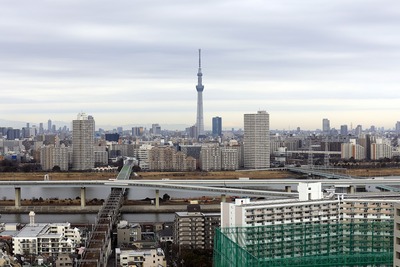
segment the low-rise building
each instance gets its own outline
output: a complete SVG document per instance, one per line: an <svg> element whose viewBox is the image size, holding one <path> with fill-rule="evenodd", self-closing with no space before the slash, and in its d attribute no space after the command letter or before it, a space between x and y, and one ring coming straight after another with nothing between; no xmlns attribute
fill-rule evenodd
<svg viewBox="0 0 400 267"><path fill-rule="evenodd" d="M71 227L70 223L35 223L34 216L35 218L35 213L30 211L30 223L21 229L13 238L13 254L26 255L32 254L35 255L43 255L56 256L60 253L73 253L80 244L81 240L81 235L79 229Z"/></svg>
<svg viewBox="0 0 400 267"><path fill-rule="evenodd" d="M129 266L152 267L166 267L166 261L164 253L161 248L146 250L136 250L116 248L116 258L117 266Z"/></svg>

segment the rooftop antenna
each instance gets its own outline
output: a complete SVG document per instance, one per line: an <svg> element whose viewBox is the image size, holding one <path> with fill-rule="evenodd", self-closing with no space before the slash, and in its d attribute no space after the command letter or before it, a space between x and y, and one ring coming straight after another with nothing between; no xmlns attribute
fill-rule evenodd
<svg viewBox="0 0 400 267"><path fill-rule="evenodd" d="M199 49L199 68L201 68L201 49Z"/></svg>

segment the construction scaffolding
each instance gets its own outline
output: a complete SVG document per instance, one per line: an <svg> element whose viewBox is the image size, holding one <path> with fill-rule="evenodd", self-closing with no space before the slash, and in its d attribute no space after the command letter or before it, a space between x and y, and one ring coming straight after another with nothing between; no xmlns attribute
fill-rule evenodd
<svg viewBox="0 0 400 267"><path fill-rule="evenodd" d="M328 266L332 267L347 266L392 266L393 256L393 221L380 222L345 223L317 224L283 224L266 226L221 228L216 230L214 245L214 267L251 267L258 267L288 266L295 267L311 267Z"/></svg>

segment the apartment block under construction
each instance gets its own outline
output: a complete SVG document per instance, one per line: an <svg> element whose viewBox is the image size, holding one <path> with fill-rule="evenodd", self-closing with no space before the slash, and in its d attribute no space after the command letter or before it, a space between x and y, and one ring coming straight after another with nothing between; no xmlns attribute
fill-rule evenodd
<svg viewBox="0 0 400 267"><path fill-rule="evenodd" d="M288 199L261 201L254 202L247 199L238 199L233 203L221 203L221 228L217 229L214 242L214 267L231 266L235 267L254 266L262 267L277 266L392 266L393 260L393 229L394 205L400 205L400 196L382 197L362 193L349 195L341 194L336 194L332 191L323 194L319 183L307 183L298 185L299 199ZM399 210L399 224L400 222L400 208ZM400 248L398 256L400 260Z"/></svg>

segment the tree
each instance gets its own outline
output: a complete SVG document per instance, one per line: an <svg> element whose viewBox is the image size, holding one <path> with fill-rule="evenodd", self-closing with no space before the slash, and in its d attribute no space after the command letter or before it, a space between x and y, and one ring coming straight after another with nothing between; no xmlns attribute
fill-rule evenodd
<svg viewBox="0 0 400 267"><path fill-rule="evenodd" d="M165 193L163 196L162 200L165 201L166 201L170 200L170 196L169 195Z"/></svg>
<svg viewBox="0 0 400 267"><path fill-rule="evenodd" d="M136 165L135 164L132 168L132 171L135 172L140 172L141 170L140 166Z"/></svg>
<svg viewBox="0 0 400 267"><path fill-rule="evenodd" d="M32 170L32 166L28 164L23 164L25 165L21 166L21 171L28 173L26 172L31 172Z"/></svg>
<svg viewBox="0 0 400 267"><path fill-rule="evenodd" d="M52 168L53 173L54 172L61 172L61 170L60 166L56 165Z"/></svg>

